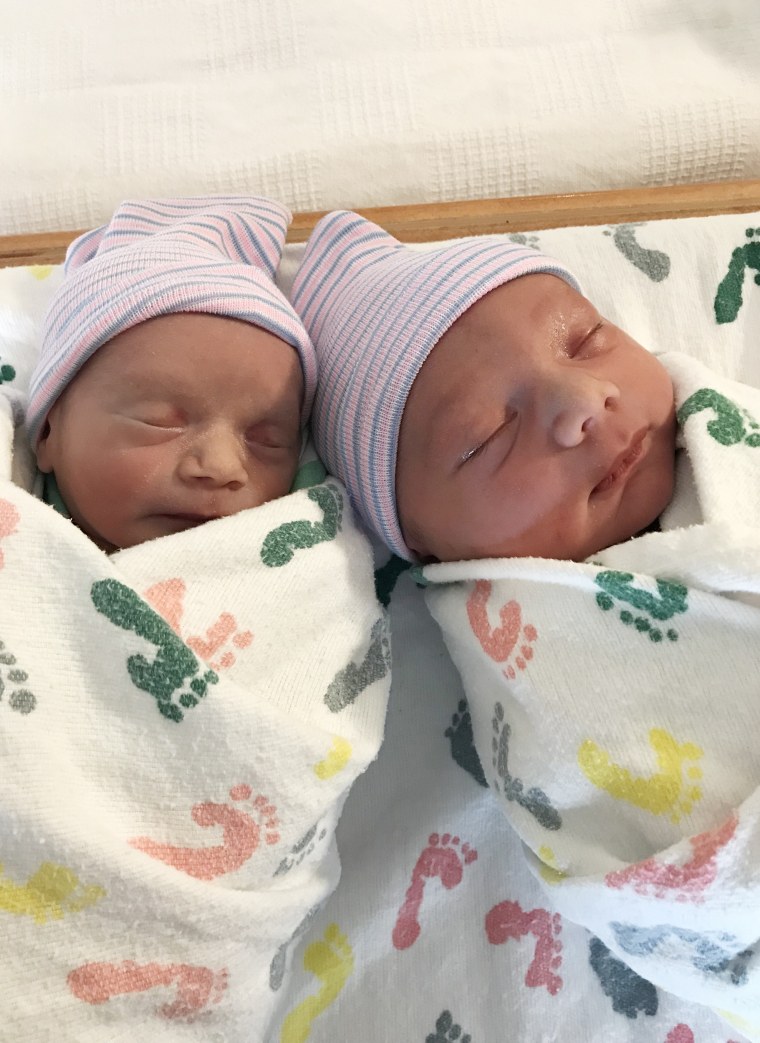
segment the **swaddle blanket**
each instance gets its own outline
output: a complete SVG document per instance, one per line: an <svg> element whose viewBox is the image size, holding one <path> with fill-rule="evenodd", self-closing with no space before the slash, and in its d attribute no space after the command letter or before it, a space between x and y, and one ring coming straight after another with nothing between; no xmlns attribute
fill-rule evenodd
<svg viewBox="0 0 760 1043"><path fill-rule="evenodd" d="M10 456L13 428L11 397L0 398L0 753L3 766L0 886L3 931L1 1039L11 1041L201 1040L252 1041L267 1038L275 997L270 980L281 984L289 966L291 942L335 886L340 870L332 834L348 788L380 748L389 682L389 646L382 612L374 596L370 547L355 528L340 485L330 479L248 512L106 556L67 520L9 479L25 471ZM346 945L337 929L330 940L336 960Z"/></svg>
<svg viewBox="0 0 760 1043"><path fill-rule="evenodd" d="M526 559L497 559L428 566L426 598L465 683L475 741L485 773L559 912L589 929L644 978L680 996L757 1022L760 1002L760 622L760 391L717 376L690 356L662 355L675 386L679 425L676 493L657 531L606 550L587 563Z"/></svg>

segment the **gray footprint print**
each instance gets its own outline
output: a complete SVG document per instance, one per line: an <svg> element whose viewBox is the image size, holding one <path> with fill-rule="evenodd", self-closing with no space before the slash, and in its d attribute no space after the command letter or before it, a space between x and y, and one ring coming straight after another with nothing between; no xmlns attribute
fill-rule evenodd
<svg viewBox="0 0 760 1043"><path fill-rule="evenodd" d="M471 1037L469 1033L462 1034L461 1026L455 1022L449 1010L443 1010L437 1019L435 1025L435 1033L428 1034L424 1043L460 1043L471 1043Z"/></svg>
<svg viewBox="0 0 760 1043"><path fill-rule="evenodd" d="M7 690L7 702L11 709L23 715L27 715L35 709L37 701L35 695L24 685L28 680L28 674L23 669L19 668L15 656L6 649L4 642L0 641L0 667L8 668L5 672L0 668L0 701L4 698Z"/></svg>
<svg viewBox="0 0 760 1043"><path fill-rule="evenodd" d="M511 731L509 724L504 720L504 710L501 702L496 702L494 709L494 716L492 722L494 734L492 739L493 757L492 762L499 779L494 781L494 788L503 794L508 801L513 801L526 810L547 830L557 830L561 828L562 822L560 814L552 805L548 796L538 787L532 787L526 791L522 780L512 775L508 768L509 742Z"/></svg>
<svg viewBox="0 0 760 1043"><path fill-rule="evenodd" d="M660 282L666 279L670 272L671 262L669 256L660 250L647 248L641 245L636 238L636 229L645 226L647 222L638 222L615 226L611 229L605 229L603 235L612 236L615 245L622 255L654 282Z"/></svg>
<svg viewBox="0 0 760 1043"><path fill-rule="evenodd" d="M390 668L390 640L387 621L384 615L376 621L372 628L369 647L361 663L350 662L347 666L340 670L329 685L324 697L325 703L332 712L337 713L353 702L363 690L375 681L384 677Z"/></svg>

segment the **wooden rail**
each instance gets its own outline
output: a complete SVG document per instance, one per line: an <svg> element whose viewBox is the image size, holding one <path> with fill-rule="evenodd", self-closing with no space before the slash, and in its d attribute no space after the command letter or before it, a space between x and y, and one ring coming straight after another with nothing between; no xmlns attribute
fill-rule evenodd
<svg viewBox="0 0 760 1043"><path fill-rule="evenodd" d="M358 211L386 229L402 242L422 242L479 234L530 231L557 227L627 223L637 221L760 211L760 179L658 187L621 189L585 193L546 195L366 208ZM0 237L0 266L61 263L68 245L83 230L73 230ZM324 211L296 213L288 234L288 242L304 242Z"/></svg>

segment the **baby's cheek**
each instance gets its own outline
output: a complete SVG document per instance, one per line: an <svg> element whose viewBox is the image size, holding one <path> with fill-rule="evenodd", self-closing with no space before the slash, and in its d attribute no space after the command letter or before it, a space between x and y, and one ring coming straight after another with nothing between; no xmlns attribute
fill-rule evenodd
<svg viewBox="0 0 760 1043"><path fill-rule="evenodd" d="M127 449L114 455L112 466L103 473L104 485L112 492L115 497L128 498L134 495L141 495L155 486L166 492L169 487L175 455L166 444Z"/></svg>
<svg viewBox="0 0 760 1043"><path fill-rule="evenodd" d="M253 502L250 506L257 506L274 499L285 496L291 491L298 467L298 456L295 457L275 467L268 467L258 471L252 478L250 485Z"/></svg>

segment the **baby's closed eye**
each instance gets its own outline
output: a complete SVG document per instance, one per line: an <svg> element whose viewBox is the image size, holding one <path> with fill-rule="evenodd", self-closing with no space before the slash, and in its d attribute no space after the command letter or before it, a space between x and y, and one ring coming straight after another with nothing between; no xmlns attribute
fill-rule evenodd
<svg viewBox="0 0 760 1043"><path fill-rule="evenodd" d="M185 432L188 421L186 416L172 407L165 408L149 406L140 406L117 410L112 416L114 420L122 429L127 443L144 444L159 443L178 436Z"/></svg>
<svg viewBox="0 0 760 1043"><path fill-rule="evenodd" d="M141 401L125 402L122 407L117 407L117 412L124 417L147 426L163 428L180 428L185 426L188 418L184 410L169 401L148 398Z"/></svg>
<svg viewBox="0 0 760 1043"><path fill-rule="evenodd" d="M604 320L600 319L582 336L570 340L565 353L569 358L578 359L588 358L601 352L604 347L604 339L597 336L604 327Z"/></svg>
<svg viewBox="0 0 760 1043"><path fill-rule="evenodd" d="M300 430L297 423L290 424L283 422L262 421L250 426L246 431L246 441L252 449L290 450L300 443Z"/></svg>
<svg viewBox="0 0 760 1043"><path fill-rule="evenodd" d="M501 435L508 436L506 444L502 445L501 459L508 455L512 448L516 437L518 414L516 410L510 409L499 424L485 437L478 440L459 457L459 467L474 459L483 456L489 448L502 441Z"/></svg>

